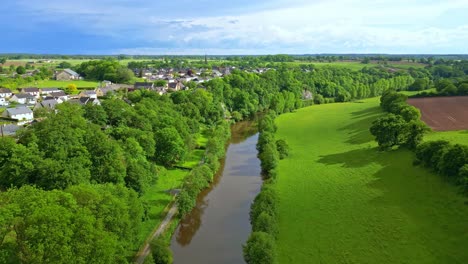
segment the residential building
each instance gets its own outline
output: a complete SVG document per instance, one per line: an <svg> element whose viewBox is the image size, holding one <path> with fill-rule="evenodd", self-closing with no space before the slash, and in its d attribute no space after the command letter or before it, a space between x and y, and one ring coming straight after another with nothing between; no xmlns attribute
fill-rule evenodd
<svg viewBox="0 0 468 264"><path fill-rule="evenodd" d="M80 75L74 71L70 69L63 69L65 70L56 72L55 77L56 80L78 80L80 79Z"/></svg>
<svg viewBox="0 0 468 264"><path fill-rule="evenodd" d="M5 97L0 97L0 106L5 106L9 105L9 103L6 99Z"/></svg>
<svg viewBox="0 0 468 264"><path fill-rule="evenodd" d="M15 102L19 104L29 104L31 105L36 104L36 97L30 94L22 93L18 93L20 94L15 94L10 98L10 102Z"/></svg>
<svg viewBox="0 0 468 264"><path fill-rule="evenodd" d="M18 125L27 124L25 123L31 122L34 118L33 111L27 107L18 107L16 108L8 108L3 112L2 116L9 119L16 120Z"/></svg>
<svg viewBox="0 0 468 264"><path fill-rule="evenodd" d="M53 99L46 99L41 102L37 102L34 107L33 109L36 110L41 108L54 109L55 109L56 105L60 103L57 100Z"/></svg>
<svg viewBox="0 0 468 264"><path fill-rule="evenodd" d="M29 94L37 98L39 98L41 93L40 89L38 88L23 88L19 90L21 91L21 93Z"/></svg>
<svg viewBox="0 0 468 264"><path fill-rule="evenodd" d="M0 97L4 98L8 98L12 96L13 94L10 89L6 88L0 88Z"/></svg>
<svg viewBox="0 0 468 264"><path fill-rule="evenodd" d="M44 95L50 95L52 93L58 93L62 92L62 90L58 88L42 88L41 90L41 94Z"/></svg>
<svg viewBox="0 0 468 264"><path fill-rule="evenodd" d="M82 91L79 95L79 97L89 97L95 99L97 99L97 95L96 91L92 90L84 90L86 91Z"/></svg>

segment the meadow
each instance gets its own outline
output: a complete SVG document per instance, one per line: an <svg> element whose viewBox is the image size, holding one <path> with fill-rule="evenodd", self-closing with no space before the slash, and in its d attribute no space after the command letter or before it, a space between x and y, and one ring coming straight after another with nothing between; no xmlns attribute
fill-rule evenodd
<svg viewBox="0 0 468 264"><path fill-rule="evenodd" d="M353 103L317 105L301 109L296 112L282 115L276 119L278 126L277 139L286 139L291 148L290 157L279 162L277 187L280 197L278 251L279 263L468 263L468 221L468 209L466 197L460 194L458 189L424 168L413 166L414 154L404 149L387 152L379 152L369 131L370 123L381 115L378 97ZM426 138L444 138L462 141L463 132L431 132Z"/></svg>
<svg viewBox="0 0 468 264"><path fill-rule="evenodd" d="M64 88L68 86L69 84L73 84L77 85L78 88L82 87L91 88L96 88L99 84L98 82L81 80L62 81L54 80L44 80L40 81L36 81L31 83L25 84L21 86L22 88L27 87L48 88Z"/></svg>

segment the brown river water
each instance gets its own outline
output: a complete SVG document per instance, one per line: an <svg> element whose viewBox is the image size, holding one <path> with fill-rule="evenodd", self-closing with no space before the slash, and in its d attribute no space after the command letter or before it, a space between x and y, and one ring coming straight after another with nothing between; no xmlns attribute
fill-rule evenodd
<svg viewBox="0 0 468 264"><path fill-rule="evenodd" d="M240 122L232 126L231 130L232 136L224 159L212 185L198 196L197 204L192 212L182 219L171 240L171 248L173 252L175 264L183 264L187 263L198 264L224 263L229 264L245 263L242 254L242 247L251 232L249 217L250 206L253 200L260 190L262 182L260 164L257 155L256 146L258 135L252 122Z"/></svg>

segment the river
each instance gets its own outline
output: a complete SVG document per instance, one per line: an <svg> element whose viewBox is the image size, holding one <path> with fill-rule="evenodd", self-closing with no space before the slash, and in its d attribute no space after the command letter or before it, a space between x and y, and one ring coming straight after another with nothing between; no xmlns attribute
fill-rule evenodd
<svg viewBox="0 0 468 264"><path fill-rule="evenodd" d="M191 263L196 264L200 263L207 264L213 263L234 264L244 263L242 252L242 245L247 239L251 231L249 216L250 206L253 200L260 190L262 183L260 163L257 157L256 143L259 135L251 122L239 122L231 127L232 136L224 159L212 185L198 196L197 204L193 211L182 219L172 238L171 247L174 257L174 264L180 264Z"/></svg>

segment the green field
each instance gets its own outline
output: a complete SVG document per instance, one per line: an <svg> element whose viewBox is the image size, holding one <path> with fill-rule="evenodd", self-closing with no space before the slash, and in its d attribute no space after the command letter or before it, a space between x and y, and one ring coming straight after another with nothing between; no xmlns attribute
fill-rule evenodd
<svg viewBox="0 0 468 264"><path fill-rule="evenodd" d="M333 66L351 69L352 70L358 71L365 67L373 67L384 66L388 68L403 69L407 69L411 67L416 68L422 68L426 65L417 63L397 62L388 63L387 65L379 64L375 62L371 62L367 64L364 64L358 61L337 61L335 62L290 62L290 64L294 64L298 65L305 64L312 64L319 68L327 66Z"/></svg>
<svg viewBox="0 0 468 264"><path fill-rule="evenodd" d="M46 80L45 80L41 80L43 81L38 81L22 85L21 87L28 87L49 88L64 88L68 86L69 84L73 84L77 85L78 88L82 87L91 88L95 88L97 87L99 83L98 82L90 81L79 80L69 81Z"/></svg>
<svg viewBox="0 0 468 264"><path fill-rule="evenodd" d="M414 154L406 150L379 152L368 130L371 122L381 114L377 98L360 102L311 106L277 118L278 129L277 139L286 139L291 149L290 157L280 162L276 187L280 195L278 251L280 263L468 263L468 209L466 197L459 194L457 188L447 183L439 176L412 165ZM442 137L462 138L458 132L449 132ZM435 137L433 132L429 137Z"/></svg>

